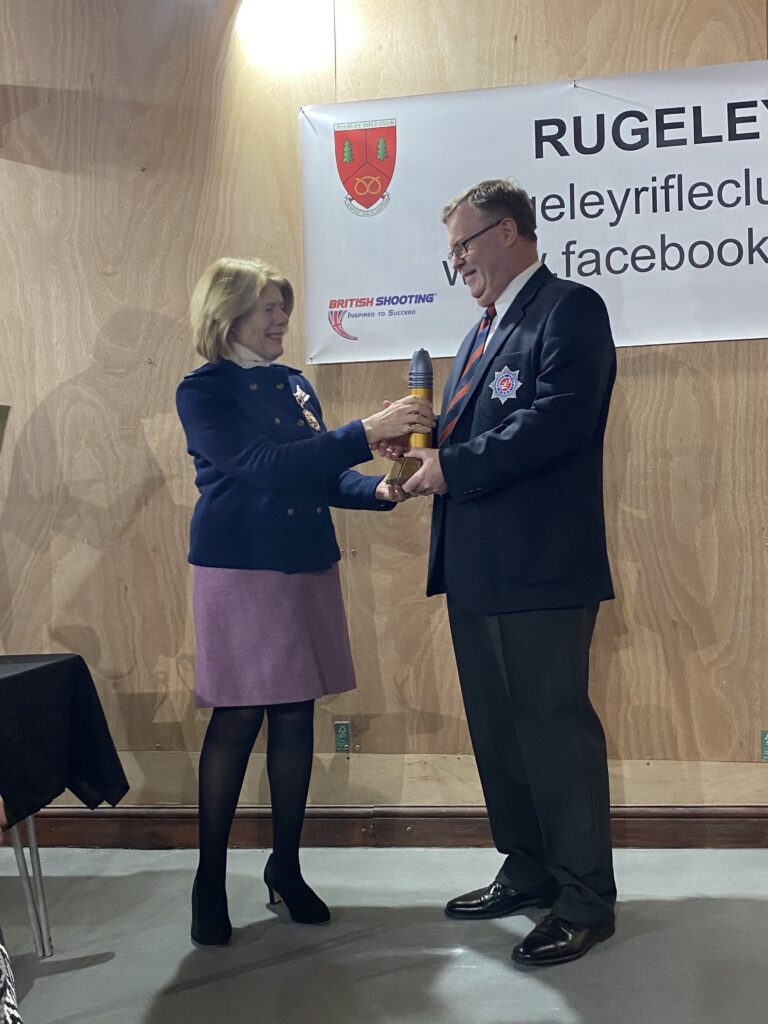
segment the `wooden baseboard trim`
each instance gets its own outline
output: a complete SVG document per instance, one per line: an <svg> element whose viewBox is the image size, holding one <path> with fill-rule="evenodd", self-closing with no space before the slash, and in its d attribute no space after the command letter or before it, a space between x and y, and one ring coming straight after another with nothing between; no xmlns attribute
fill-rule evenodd
<svg viewBox="0 0 768 1024"><path fill-rule="evenodd" d="M315 807L308 810L302 845L330 847L483 847L493 846L484 807ZM613 807L612 828L615 847L665 848L768 848L768 806L703 807L695 806ZM197 845L197 815L195 807L131 807L90 811L81 808L55 807L42 810L36 817L39 845L53 847L160 849L193 848ZM239 809L232 829L231 845L236 848L268 848L271 844L271 825L269 807L254 807Z"/></svg>

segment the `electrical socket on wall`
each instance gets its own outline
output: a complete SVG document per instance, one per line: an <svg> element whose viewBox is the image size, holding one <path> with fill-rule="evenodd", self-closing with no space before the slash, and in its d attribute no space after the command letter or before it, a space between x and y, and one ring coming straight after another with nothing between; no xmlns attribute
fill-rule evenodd
<svg viewBox="0 0 768 1024"><path fill-rule="evenodd" d="M349 753L351 744L351 724L349 720L334 720L334 730L335 752Z"/></svg>

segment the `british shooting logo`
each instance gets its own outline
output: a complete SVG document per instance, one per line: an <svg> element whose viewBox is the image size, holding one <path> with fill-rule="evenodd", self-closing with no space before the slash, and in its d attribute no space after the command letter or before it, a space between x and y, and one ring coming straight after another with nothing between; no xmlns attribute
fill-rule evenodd
<svg viewBox="0 0 768 1024"><path fill-rule="evenodd" d="M358 340L358 336L352 335L345 330L342 325L342 321L347 314L347 310L329 309L328 316L329 322L333 330L340 336L348 340Z"/></svg>
<svg viewBox="0 0 768 1024"><path fill-rule="evenodd" d="M350 211L359 216L368 217L376 215L384 210L390 200L388 189L394 173L396 154L396 123L394 119L334 124L334 139L337 170L342 184L346 190L345 204Z"/></svg>

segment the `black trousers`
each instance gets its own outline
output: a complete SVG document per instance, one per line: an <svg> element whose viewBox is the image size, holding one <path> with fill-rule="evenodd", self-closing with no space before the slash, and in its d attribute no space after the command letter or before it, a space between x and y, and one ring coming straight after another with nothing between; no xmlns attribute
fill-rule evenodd
<svg viewBox="0 0 768 1024"><path fill-rule="evenodd" d="M449 618L466 713L495 845L507 857L497 879L522 892L553 897L553 913L580 926L602 924L612 918L616 894L612 863L607 757L603 728L588 696L589 649L598 607L517 612L491 616L471 614L448 599Z"/></svg>

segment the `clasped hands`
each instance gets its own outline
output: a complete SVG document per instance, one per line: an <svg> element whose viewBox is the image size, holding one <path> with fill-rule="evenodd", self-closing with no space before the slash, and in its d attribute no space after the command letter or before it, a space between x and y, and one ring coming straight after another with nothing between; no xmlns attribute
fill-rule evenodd
<svg viewBox="0 0 768 1024"><path fill-rule="evenodd" d="M394 461L404 457L414 458L422 462L422 467L402 485L380 482L375 495L381 500L402 501L414 495L445 494L447 487L440 464L437 450L429 448L409 448L410 434L415 433L431 434L436 422L431 403L425 399L410 395L393 402L385 401L383 410L362 421L370 447L384 457Z"/></svg>

